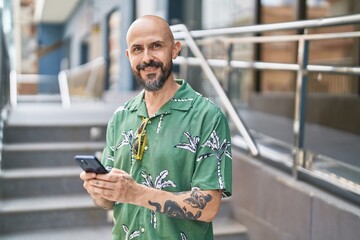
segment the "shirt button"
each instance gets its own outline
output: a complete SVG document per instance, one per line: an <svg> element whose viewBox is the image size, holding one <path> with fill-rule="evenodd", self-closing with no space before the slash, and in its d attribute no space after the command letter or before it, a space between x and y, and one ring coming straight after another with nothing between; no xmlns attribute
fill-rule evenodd
<svg viewBox="0 0 360 240"><path fill-rule="evenodd" d="M148 150L148 146L145 146L144 149L146 152Z"/></svg>
<svg viewBox="0 0 360 240"><path fill-rule="evenodd" d="M139 230L143 233L146 231L144 230L146 229L142 228Z"/></svg>

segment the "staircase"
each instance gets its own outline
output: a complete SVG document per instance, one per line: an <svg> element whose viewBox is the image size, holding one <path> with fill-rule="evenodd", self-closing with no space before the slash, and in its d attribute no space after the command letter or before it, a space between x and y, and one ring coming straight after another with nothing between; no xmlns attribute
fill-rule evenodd
<svg viewBox="0 0 360 240"><path fill-rule="evenodd" d="M4 125L3 136L3 145L0 178L0 240L38 240L53 239L82 240L111 239L112 218L109 212L96 208L88 195L82 186L82 182L79 178L80 169L73 160L75 154L93 154L102 150L104 144L106 125L111 115L116 108L115 104L91 103L74 105L71 109L64 109L57 103L25 103L12 110L7 121ZM245 227L229 218L231 211L229 200L224 200L221 211L214 223L215 240L246 240L246 231Z"/></svg>

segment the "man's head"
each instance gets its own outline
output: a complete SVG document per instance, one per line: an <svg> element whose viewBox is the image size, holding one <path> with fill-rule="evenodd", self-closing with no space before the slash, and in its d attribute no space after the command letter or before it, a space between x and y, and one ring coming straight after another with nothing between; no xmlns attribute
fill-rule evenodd
<svg viewBox="0 0 360 240"><path fill-rule="evenodd" d="M134 21L129 28L126 38L128 47L126 54L130 62L133 73L140 85L144 87L146 91L156 91L162 88L162 87L169 78L172 78L172 59L175 59L180 51L181 47L180 43L174 40L174 38L170 28L166 21L158 16L146 15Z"/></svg>

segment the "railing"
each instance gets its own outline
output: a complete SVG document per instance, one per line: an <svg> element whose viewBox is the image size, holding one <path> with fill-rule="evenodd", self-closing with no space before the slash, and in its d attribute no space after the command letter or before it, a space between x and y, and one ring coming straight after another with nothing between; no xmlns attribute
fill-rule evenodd
<svg viewBox="0 0 360 240"><path fill-rule="evenodd" d="M9 81L10 63L8 49L2 27L2 10L0 7L0 112L9 102Z"/></svg>
<svg viewBox="0 0 360 240"><path fill-rule="evenodd" d="M11 107L17 107L19 100L20 95L23 100L31 99L33 101L42 101L42 99L49 101L59 101L59 89L57 84L57 75L24 74L20 74L13 70L10 73L10 101Z"/></svg>
<svg viewBox="0 0 360 240"><path fill-rule="evenodd" d="M71 105L71 96L94 98L100 99L104 91L105 81L105 76L106 62L103 57L100 57L83 65L73 68L64 70L59 72L58 77L59 85L62 104L64 108L69 108Z"/></svg>
<svg viewBox="0 0 360 240"><path fill-rule="evenodd" d="M172 27L172 31L181 31L184 35L186 42L193 53L199 60L199 62L205 73L209 79L225 108L236 127L242 135L249 148L252 155L255 156L259 155L259 151L254 140L245 124L244 123L229 100L214 73L211 69L208 63L205 59L203 55L189 32L185 26L186 25L178 25Z"/></svg>
<svg viewBox="0 0 360 240"><path fill-rule="evenodd" d="M244 139L246 145L238 144L245 148L248 148L253 155L263 154L262 147L255 142L248 129L234 109L211 68L251 69L264 70L282 70L291 71L296 73L295 107L293 127L294 139L294 146L293 161L291 167L286 161L285 165L290 166L294 177L298 177L299 170L320 180L330 182L341 190L351 195L355 194L358 202L360 202L360 185L354 184L350 187L316 172L307 171L303 166L307 165L305 156L304 143L305 113L305 108L307 96L307 86L308 76L309 72L327 73L346 74L360 76L360 67L314 65L308 64L309 46L309 41L316 40L333 39L356 38L360 38L360 31L355 31L338 33L308 34L307 29L330 26L336 26L360 23L360 14L347 16L321 19L293 22L240 27L221 29L188 31L185 25L176 25L171 27L176 39L181 40L187 45L195 57L187 57L179 56L174 62L181 65L200 66L213 86L218 96L229 114L231 120L234 122ZM297 50L297 64L263 62L257 61L240 61L232 60L230 56L226 59L206 59L199 49L196 40L200 42L207 38L217 37L217 41L221 41L230 46L236 43L247 43L296 42L298 47ZM232 37L233 35L257 33L261 33L280 30L295 30L298 29L304 29L304 35L264 36L254 36ZM279 160L283 157L279 155Z"/></svg>
<svg viewBox="0 0 360 240"><path fill-rule="evenodd" d="M66 108L71 107L71 97L75 97L89 99L100 99L104 91L105 71L106 62L105 62L104 58L98 58L85 64L74 68L63 70L57 75L22 74L18 74L14 69L10 73L10 103L12 107L17 107L20 95L24 100L28 99L34 101L61 102L63 107Z"/></svg>
<svg viewBox="0 0 360 240"><path fill-rule="evenodd" d="M7 111L7 106L9 103L9 94L10 96L9 89L9 83L10 63L8 49L2 26L2 8L0 8L0 172L1 170L2 151L3 147L3 134L4 122L6 117Z"/></svg>

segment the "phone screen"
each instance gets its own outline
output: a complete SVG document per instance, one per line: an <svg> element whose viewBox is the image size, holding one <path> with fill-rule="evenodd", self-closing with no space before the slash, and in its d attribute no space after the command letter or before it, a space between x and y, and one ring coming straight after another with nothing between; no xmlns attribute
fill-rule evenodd
<svg viewBox="0 0 360 240"><path fill-rule="evenodd" d="M98 174L104 174L109 172L106 169L96 157L92 155L76 155L74 159L75 159L76 163L86 172L92 172Z"/></svg>

